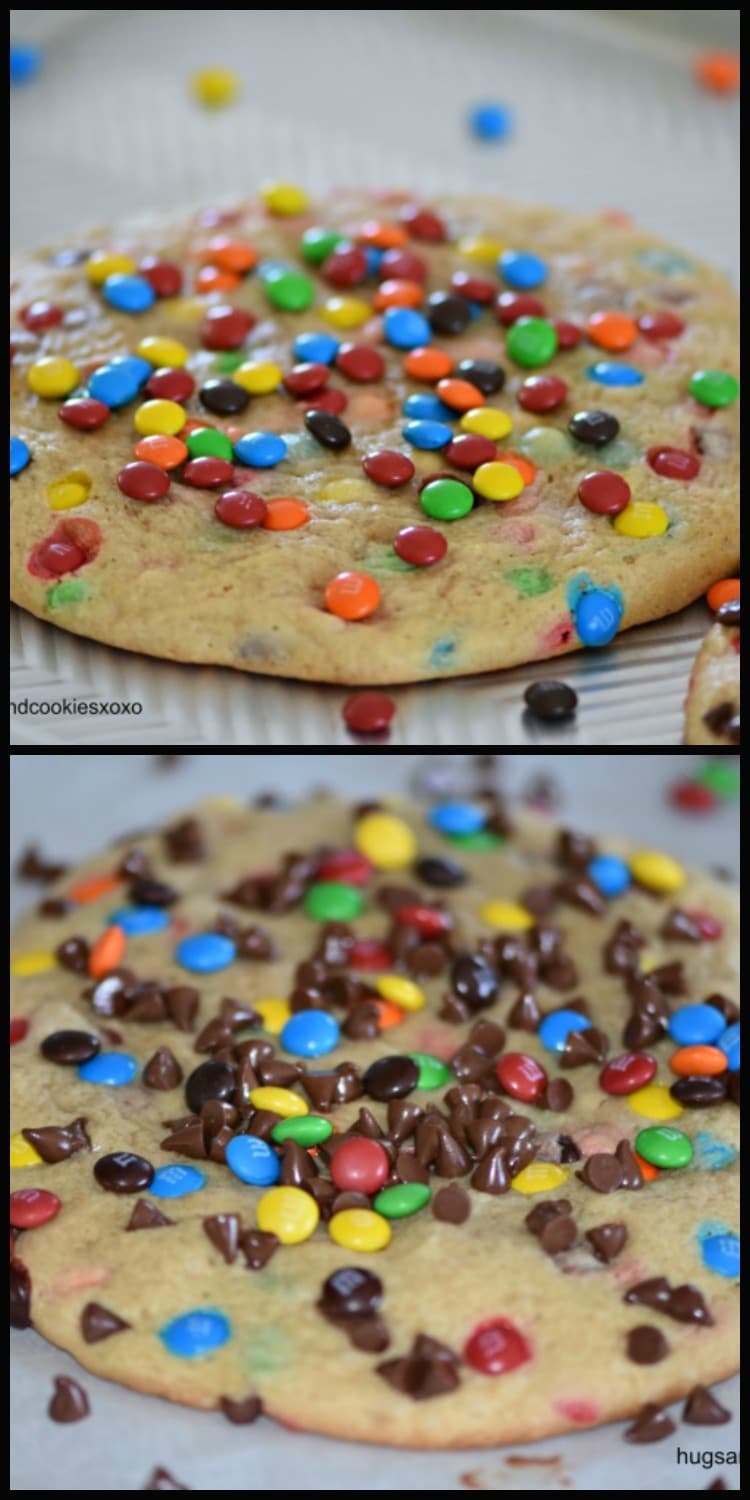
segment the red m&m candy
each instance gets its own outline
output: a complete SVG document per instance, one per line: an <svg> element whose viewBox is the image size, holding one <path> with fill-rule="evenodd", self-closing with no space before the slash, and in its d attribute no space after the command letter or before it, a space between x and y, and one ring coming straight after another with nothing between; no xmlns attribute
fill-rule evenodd
<svg viewBox="0 0 750 1500"><path fill-rule="evenodd" d="M389 970L393 962L393 957L386 945L374 939L367 939L363 938L355 940L350 956L350 963L353 968L365 971L382 972Z"/></svg>
<svg viewBox="0 0 750 1500"><path fill-rule="evenodd" d="M120 489L127 497L146 502L154 502L166 496L170 487L169 474L155 464L142 461L137 461L127 465L119 472L117 482Z"/></svg>
<svg viewBox="0 0 750 1500"><path fill-rule="evenodd" d="M193 395L195 388L195 381L191 374L183 368L171 368L163 367L155 370L147 381L145 389L146 393L153 398L160 398L182 403L187 400Z"/></svg>
<svg viewBox="0 0 750 1500"><path fill-rule="evenodd" d="M243 310L221 305L207 310L202 327L201 337L204 347L213 350L225 350L239 348L255 324L255 318Z"/></svg>
<svg viewBox="0 0 750 1500"><path fill-rule="evenodd" d="M579 499L586 508L596 514L614 516L624 510L630 502L631 494L630 486L619 474L604 470L588 473L579 483L577 493Z"/></svg>
<svg viewBox="0 0 750 1500"><path fill-rule="evenodd" d="M350 379L362 383L376 381L382 378L385 370L385 363L379 351L370 345L343 344L335 357L335 367Z"/></svg>
<svg viewBox="0 0 750 1500"><path fill-rule="evenodd" d="M718 799L715 793L708 787L698 782L686 780L678 782L671 787L669 795L672 802L682 810L690 812L711 812L716 808Z"/></svg>
<svg viewBox="0 0 750 1500"><path fill-rule="evenodd" d="M249 529L263 524L267 514L266 504L261 497L251 492L239 489L226 491L218 498L214 508L217 519L227 526L237 529Z"/></svg>
<svg viewBox="0 0 750 1500"><path fill-rule="evenodd" d="M557 335L558 345L558 352L574 348L580 343L583 336L582 330L575 324L567 320L552 320Z"/></svg>
<svg viewBox="0 0 750 1500"><path fill-rule="evenodd" d="M501 1375L532 1359L532 1349L517 1327L510 1320L499 1318L479 1324L472 1333L464 1347L463 1356L465 1362L478 1372L487 1375Z"/></svg>
<svg viewBox="0 0 750 1500"><path fill-rule="evenodd" d="M59 417L69 426L81 431L95 430L106 422L110 415L110 408L98 399L87 397L80 397L65 402L58 410Z"/></svg>
<svg viewBox="0 0 750 1500"><path fill-rule="evenodd" d="M404 223L415 238L433 242L440 242L446 240L446 228L444 222L434 211L414 205L407 205L400 210L399 218Z"/></svg>
<svg viewBox="0 0 750 1500"><path fill-rule="evenodd" d="M445 537L432 527L413 526L404 528L395 536L393 545L395 553L405 561L417 567L428 566L440 561L447 553L447 543Z"/></svg>
<svg viewBox="0 0 750 1500"><path fill-rule="evenodd" d="M304 410L323 410L337 416L341 414L348 404L348 399L344 392L337 388L329 387L303 399Z"/></svg>
<svg viewBox="0 0 750 1500"><path fill-rule="evenodd" d="M690 909L687 914L699 927L703 941L712 942L718 941L723 936L723 927L720 921L711 914L702 910Z"/></svg>
<svg viewBox="0 0 750 1500"><path fill-rule="evenodd" d="M626 1095L637 1091L652 1081L657 1071L657 1062L651 1055L639 1053L625 1053L610 1061L602 1070L599 1076L600 1087L606 1092L613 1095Z"/></svg>
<svg viewBox="0 0 750 1500"><path fill-rule="evenodd" d="M56 1216L61 1206L59 1198L49 1191L27 1187L10 1194L10 1222L13 1227L25 1229L36 1227L50 1220Z"/></svg>
<svg viewBox="0 0 750 1500"><path fill-rule="evenodd" d="M496 1063L496 1074L501 1085L507 1093L527 1103L532 1103L540 1097L547 1085L548 1077L544 1068L533 1058L527 1054L507 1053Z"/></svg>
<svg viewBox="0 0 750 1500"><path fill-rule="evenodd" d="M449 930L451 926L451 921L448 914L435 908L417 905L398 907L395 913L395 921L400 925L413 927L426 939L437 937Z"/></svg>
<svg viewBox="0 0 750 1500"><path fill-rule="evenodd" d="M13 1046L24 1040L29 1030L29 1021L24 1017L10 1018L10 1046Z"/></svg>
<svg viewBox="0 0 750 1500"><path fill-rule="evenodd" d="M684 324L681 318L671 311L664 310L642 314L637 321L638 330L646 337L655 341L677 337L684 331Z"/></svg>
<svg viewBox="0 0 750 1500"><path fill-rule="evenodd" d="M64 314L64 308L44 300L39 299L26 306L20 314L22 323L29 331L37 333L62 322Z"/></svg>
<svg viewBox="0 0 750 1500"><path fill-rule="evenodd" d="M409 481L415 473L415 466L409 457L395 450L384 449L366 455L362 462L364 472L373 482L388 488L397 488Z"/></svg>
<svg viewBox="0 0 750 1500"><path fill-rule="evenodd" d="M330 1170L334 1184L342 1191L356 1191L368 1194L376 1193L386 1182L390 1171L388 1155L379 1141L363 1137L343 1142L334 1153Z"/></svg>
<svg viewBox="0 0 750 1500"><path fill-rule="evenodd" d="M233 483L234 478L234 467L226 460L212 456L204 455L193 459L185 465L182 478L184 482L196 488L216 488Z"/></svg>
<svg viewBox="0 0 750 1500"><path fill-rule="evenodd" d="M697 476L700 470L700 460L690 452L667 446L652 446L647 453L647 460L651 468L658 474L671 479L687 481Z"/></svg>
<svg viewBox="0 0 750 1500"><path fill-rule="evenodd" d="M523 409L535 413L543 413L555 410L565 401L568 393L568 385L558 377L550 375L537 375L526 378L520 386L517 396L518 401Z"/></svg>
<svg viewBox="0 0 750 1500"><path fill-rule="evenodd" d="M157 296L163 298L176 296L181 292L183 282L182 271L176 263L166 260L161 260L153 256L146 256L139 265L139 273L151 286Z"/></svg>
<svg viewBox="0 0 750 1500"><path fill-rule="evenodd" d="M482 464L492 462L498 458L496 444L488 438L480 435L467 433L458 436L450 442L444 452L445 458L457 468L472 472Z"/></svg>
<svg viewBox="0 0 750 1500"><path fill-rule="evenodd" d="M367 858L354 850L346 850L336 852L326 857L318 869L316 879L323 882L333 881L358 886L365 886L375 873L375 868Z"/></svg>
<svg viewBox="0 0 750 1500"><path fill-rule="evenodd" d="M545 306L539 299L528 293L503 292L498 297L495 305L495 309L498 320L505 326L511 326L522 317L545 317Z"/></svg>
<svg viewBox="0 0 750 1500"><path fill-rule="evenodd" d="M376 691L364 691L353 695L345 702L342 712L344 720L348 728L357 733L376 733L387 729L395 713L395 703L387 694Z"/></svg>

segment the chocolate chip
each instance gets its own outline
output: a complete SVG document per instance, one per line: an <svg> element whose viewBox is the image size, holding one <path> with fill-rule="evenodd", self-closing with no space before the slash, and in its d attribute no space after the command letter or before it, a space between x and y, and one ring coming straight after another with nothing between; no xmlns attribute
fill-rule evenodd
<svg viewBox="0 0 750 1500"><path fill-rule="evenodd" d="M609 1044L606 1034L598 1028L592 1026L580 1031L570 1031L560 1057L560 1066L568 1069L590 1064L601 1064L606 1056Z"/></svg>
<svg viewBox="0 0 750 1500"><path fill-rule="evenodd" d="M610 1222L587 1231L585 1237L589 1244L595 1257L603 1263L608 1264L617 1257L623 1249L628 1237L628 1232L625 1224L618 1222Z"/></svg>
<svg viewBox="0 0 750 1500"><path fill-rule="evenodd" d="M471 1184L476 1190L494 1195L501 1195L510 1189L512 1175L506 1162L504 1147L498 1146L486 1154L478 1163L471 1177Z"/></svg>
<svg viewBox="0 0 750 1500"><path fill-rule="evenodd" d="M663 1312L668 1310L671 1295L669 1281L664 1277L652 1277L633 1285L625 1293L623 1299L627 1304L637 1304L644 1305Z"/></svg>
<svg viewBox="0 0 750 1500"><path fill-rule="evenodd" d="M567 1200L551 1200L538 1203L525 1216L524 1223L529 1232L539 1236L547 1224L558 1217L567 1218L571 1213L571 1203Z"/></svg>
<svg viewBox="0 0 750 1500"><path fill-rule="evenodd" d="M660 935L664 940L687 941L693 943L700 943L704 939L699 925L689 913L679 908L674 908L666 917L660 930Z"/></svg>
<svg viewBox="0 0 750 1500"><path fill-rule="evenodd" d="M532 1034L536 1032L542 1018L542 1014L533 994L528 992L522 992L517 999L507 1017L508 1028L525 1031Z"/></svg>
<svg viewBox="0 0 750 1500"><path fill-rule="evenodd" d="M185 1087L185 1095L188 1106L194 1114L199 1114L203 1104L211 1099L232 1100L236 1085L236 1072L233 1066L225 1062L213 1060L200 1064L188 1077Z"/></svg>
<svg viewBox="0 0 750 1500"><path fill-rule="evenodd" d="M376 1366L376 1372L400 1393L417 1400L427 1399L444 1394L456 1389L460 1382L457 1366L457 1356L447 1347L424 1335L417 1335L408 1356L395 1359Z"/></svg>
<svg viewBox="0 0 750 1500"><path fill-rule="evenodd" d="M728 1026L739 1020L740 1014L739 1007L729 998L719 993L714 993L705 998L704 1003L712 1006L721 1012Z"/></svg>
<svg viewBox="0 0 750 1500"><path fill-rule="evenodd" d="M440 1188L432 1199L431 1206L434 1217L440 1221L456 1225L463 1223L471 1214L471 1202L470 1197L466 1190L454 1181L448 1186Z"/></svg>
<svg viewBox="0 0 750 1500"><path fill-rule="evenodd" d="M131 1325L109 1309L96 1302L90 1302L85 1305L81 1314L80 1322L82 1337L86 1343L95 1343L107 1338L121 1331L127 1330Z"/></svg>
<svg viewBox="0 0 750 1500"><path fill-rule="evenodd" d="M78 1421L86 1417L90 1410L87 1395L79 1383L68 1377L54 1377L54 1392L47 1409L49 1417L57 1423L70 1423Z"/></svg>
<svg viewBox="0 0 750 1500"><path fill-rule="evenodd" d="M90 947L86 939L78 935L67 939L59 945L55 951L55 956L60 966L68 971L77 973L88 974Z"/></svg>
<svg viewBox="0 0 750 1500"><path fill-rule="evenodd" d="M383 1285L379 1277L370 1271L356 1267L343 1267L333 1272L324 1282L318 1306L323 1313L338 1318L367 1318L376 1313L381 1306L383 1295Z"/></svg>
<svg viewBox="0 0 750 1500"><path fill-rule="evenodd" d="M356 1348L369 1353L381 1353L390 1345L390 1337L388 1329L383 1319L377 1316L362 1318L350 1318L343 1320L328 1318L345 1332L351 1344Z"/></svg>
<svg viewBox="0 0 750 1500"><path fill-rule="evenodd" d="M417 877L423 882L428 885L441 888L450 888L459 886L465 883L468 878L467 872L456 862L447 858L427 857L418 861L415 870Z"/></svg>
<svg viewBox="0 0 750 1500"><path fill-rule="evenodd" d="M22 1130L23 1137L32 1144L44 1162L54 1164L67 1159L72 1155L83 1150L89 1151L93 1148L85 1127L87 1122L84 1117L79 1117L68 1125L57 1127L27 1128Z"/></svg>
<svg viewBox="0 0 750 1500"><path fill-rule="evenodd" d="M725 600L718 608L715 613L715 619L721 624L727 627L740 627L740 598ZM55 878L52 875L48 878Z"/></svg>
<svg viewBox="0 0 750 1500"><path fill-rule="evenodd" d="M537 885L528 888L522 893L519 899L521 905L533 915L540 918L550 915L554 911L558 899L554 887L550 885Z"/></svg>
<svg viewBox="0 0 750 1500"><path fill-rule="evenodd" d="M632 1362L642 1365L650 1365L658 1362L669 1353L669 1345L661 1330L651 1325L640 1325L628 1331L627 1340L627 1356Z"/></svg>
<svg viewBox="0 0 750 1500"><path fill-rule="evenodd" d="M539 720L546 722L561 722L570 718L575 714L578 702L577 694L568 684L552 679L544 679L532 683L525 689L524 700L529 714Z"/></svg>
<svg viewBox="0 0 750 1500"><path fill-rule="evenodd" d="M221 1213L202 1219L202 1228L212 1244L220 1253L227 1264L232 1264L236 1258L239 1242L241 1226L240 1216L236 1214Z"/></svg>
<svg viewBox="0 0 750 1500"><path fill-rule="evenodd" d="M90 1033L71 1030L60 1030L45 1037L40 1046L41 1053L48 1060L58 1064L79 1064L99 1054L101 1044L98 1037Z"/></svg>
<svg viewBox="0 0 750 1500"><path fill-rule="evenodd" d="M171 886L163 882L150 878L134 880L129 889L129 898L134 904L156 907L166 907L175 903L179 898L179 893Z"/></svg>
<svg viewBox="0 0 750 1500"><path fill-rule="evenodd" d="M502 1026L485 1018L474 1023L468 1038L470 1044L488 1057L493 1059L497 1057L505 1045L505 1032Z"/></svg>
<svg viewBox="0 0 750 1500"><path fill-rule="evenodd" d="M740 715L731 701L725 700L712 708L702 716L703 722L709 730L718 737L725 739L730 743L740 744Z"/></svg>
<svg viewBox="0 0 750 1500"><path fill-rule="evenodd" d="M53 882L64 874L68 868L65 864L52 862L42 855L37 846L29 846L20 857L17 863L15 874L22 879L40 882L44 884Z"/></svg>
<svg viewBox="0 0 750 1500"><path fill-rule="evenodd" d="M138 1192L148 1187L153 1179L154 1169L148 1161L139 1155L128 1152L116 1152L99 1157L94 1165L94 1175L98 1183L104 1190L118 1194Z"/></svg>
<svg viewBox="0 0 750 1500"><path fill-rule="evenodd" d="M602 916L608 907L606 901L599 891L597 886L585 875L578 874L558 884L555 889L558 900L594 916Z"/></svg>
<svg viewBox="0 0 750 1500"><path fill-rule="evenodd" d="M167 856L173 863L199 863L205 858L206 850L201 826L195 818L186 818L163 833L163 840Z"/></svg>
<svg viewBox="0 0 750 1500"><path fill-rule="evenodd" d="M189 1119L179 1125L166 1137L160 1143L161 1150L174 1151L195 1160L206 1160L207 1156L206 1134L202 1120L194 1119Z"/></svg>
<svg viewBox="0 0 750 1500"><path fill-rule="evenodd" d="M168 1091L178 1086L183 1081L183 1074L181 1066L170 1050L166 1047L160 1047L144 1067L142 1081L145 1087L161 1091Z"/></svg>
<svg viewBox="0 0 750 1500"><path fill-rule="evenodd" d="M158 1227L171 1226L175 1223L160 1210L146 1200L139 1200L134 1207L126 1228L127 1232L145 1229L154 1229Z"/></svg>
<svg viewBox="0 0 750 1500"><path fill-rule="evenodd" d="M705 1075L684 1076L671 1086L670 1094L678 1103L687 1108L709 1108L721 1103L727 1098L728 1086L723 1076L713 1077Z"/></svg>
<svg viewBox="0 0 750 1500"><path fill-rule="evenodd" d="M144 1486L144 1489L151 1490L175 1490L179 1489L186 1490L191 1488L178 1482L164 1467L157 1467L152 1472L148 1480Z"/></svg>
<svg viewBox="0 0 750 1500"><path fill-rule="evenodd" d="M731 1420L731 1413L723 1407L710 1390L701 1385L696 1385L689 1394L682 1413L682 1420L692 1425L721 1425Z"/></svg>
<svg viewBox="0 0 750 1500"><path fill-rule="evenodd" d="M464 1175L471 1170L473 1164L471 1158L458 1141L448 1130L444 1129L440 1133L434 1171L438 1177L452 1178Z"/></svg>
<svg viewBox="0 0 750 1500"><path fill-rule="evenodd" d="M451 967L451 982L454 993L469 1006L470 1012L489 1007L497 997L499 985L496 973L484 957L478 954L462 953L457 956Z"/></svg>
<svg viewBox="0 0 750 1500"><path fill-rule="evenodd" d="M312 436L323 446L334 451L340 451L345 449L351 444L351 432L344 422L334 414L321 409L313 409L306 412L304 418L305 426Z"/></svg>
<svg viewBox="0 0 750 1500"><path fill-rule="evenodd" d="M244 1256L248 1269L255 1270L263 1269L278 1248L280 1241L274 1233L257 1230L248 1230L241 1236L240 1247Z"/></svg>
<svg viewBox="0 0 750 1500"><path fill-rule="evenodd" d="M398 1153L394 1168L397 1179L401 1182L428 1184L430 1179L429 1170L420 1162L415 1153L404 1149ZM439 1174L443 1176L462 1175L446 1171Z"/></svg>
<svg viewBox="0 0 750 1500"><path fill-rule="evenodd" d="M199 992L194 987L186 985L178 985L166 989L163 996L168 1016L180 1031L187 1032L192 1030L200 999Z"/></svg>
<svg viewBox="0 0 750 1500"><path fill-rule="evenodd" d="M643 1175L628 1141L624 1139L618 1143L615 1152L615 1156L620 1164L622 1171L621 1188L628 1190L640 1190L644 1184Z"/></svg>
<svg viewBox="0 0 750 1500"><path fill-rule="evenodd" d="M606 1194L616 1191L622 1184L622 1167L615 1156L607 1153L595 1153L587 1159L582 1170L577 1174L579 1178L596 1192Z"/></svg>
<svg viewBox="0 0 750 1500"><path fill-rule="evenodd" d="M23 1329L31 1326L30 1306L31 1302L31 1277L26 1267L19 1259L12 1257L10 1263L10 1325L17 1329Z"/></svg>
<svg viewBox="0 0 750 1500"><path fill-rule="evenodd" d="M564 1112L568 1110L573 1100L574 1090L568 1079L557 1078L549 1081L539 1101L539 1106L554 1112Z"/></svg>
<svg viewBox="0 0 750 1500"><path fill-rule="evenodd" d="M675 1424L664 1409L653 1403L648 1403L642 1407L636 1419L623 1435L626 1441L633 1443L649 1443L662 1440L676 1431Z"/></svg>
<svg viewBox="0 0 750 1500"><path fill-rule="evenodd" d="M54 919L69 915L75 908L75 904L66 898L56 897L49 897L40 902L37 908L37 914L43 917Z"/></svg>
<svg viewBox="0 0 750 1500"><path fill-rule="evenodd" d="M261 1399L257 1396L251 1395L242 1400L236 1400L226 1397L220 1398L220 1407L227 1420L236 1425L250 1425L262 1414L263 1408Z"/></svg>
<svg viewBox="0 0 750 1500"><path fill-rule="evenodd" d="M574 1220L570 1217L557 1215L543 1226L539 1234L540 1244L547 1255L553 1256L571 1247L575 1241L577 1232Z"/></svg>
<svg viewBox="0 0 750 1500"><path fill-rule="evenodd" d="M697 1287L690 1284L682 1284L671 1289L667 1310L669 1315L677 1321L687 1323L696 1323L705 1326L713 1326L714 1320L707 1307L702 1294Z"/></svg>
<svg viewBox="0 0 750 1500"><path fill-rule="evenodd" d="M365 1091L371 1098L381 1101L402 1098L413 1091L417 1086L419 1079L419 1069L410 1057L389 1055L378 1059L367 1069L362 1078L362 1083Z"/></svg>

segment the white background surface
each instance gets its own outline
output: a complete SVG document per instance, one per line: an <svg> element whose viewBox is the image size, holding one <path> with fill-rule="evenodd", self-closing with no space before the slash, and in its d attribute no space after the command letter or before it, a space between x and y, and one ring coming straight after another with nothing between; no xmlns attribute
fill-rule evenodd
<svg viewBox="0 0 750 1500"><path fill-rule="evenodd" d="M713 1471L675 1466L676 1446L707 1453L739 1446L739 1422L713 1429L679 1426L673 1437L642 1450L623 1445L622 1424L516 1449L450 1454L412 1454L287 1433L264 1419L247 1429L234 1428L214 1412L200 1415L114 1387L80 1370L73 1360L28 1331L13 1333L14 1376L11 1420L14 1440L13 1490L130 1490L142 1488L155 1464L166 1466L181 1482L202 1490L461 1490L467 1472L479 1476L476 1487L494 1489L684 1490L702 1488L721 1471L736 1488L733 1471L725 1466ZM192 756L170 773L156 770L153 756L20 755L12 758L12 839L14 856L31 841L39 842L45 854L65 860L83 857L122 831L165 819L194 798L218 792L248 797L272 789L297 797L313 787L329 786L360 800L373 792L408 791L425 766L421 757L409 755L304 755ZM668 785L705 761L699 756L556 756L547 754L504 756L501 778L509 792L521 791L538 774L554 777L561 791L560 819L583 829L620 832L698 864L738 869L738 804L728 801L708 817L689 816L673 810L665 796ZM81 1426L59 1427L44 1415L54 1375L79 1377L90 1398L92 1414ZM444 758L464 793L473 783L472 756ZM557 1465L517 1469L505 1461L519 1451L536 1459L557 1456ZM720 1400L738 1412L738 1380L716 1387ZM16 912L36 900L36 888L24 883L13 893Z"/></svg>
<svg viewBox="0 0 750 1500"><path fill-rule="evenodd" d="M13 12L13 32L19 38L50 35L43 69L33 84L12 90L12 217L14 246L33 246L128 213L250 195L264 178L279 176L306 183L314 192L333 185L401 186L426 194L438 190L480 190L582 210L625 209L640 223L738 275L738 103L705 93L692 79L691 58L708 39L724 44L736 30L738 12L658 12L644 31L637 12L343 10ZM666 622L627 633L610 648L494 675L398 690L392 745L619 744L679 744L683 704L692 659L710 620L704 605ZM18 744L350 745L340 714L343 691L254 678L228 670L173 666L86 643L14 611L13 696L126 698L144 703L140 717L121 720L13 718L12 741ZM523 687L553 672L569 680L581 697L578 719L560 732L523 722ZM243 78L243 97L226 111L204 112L190 99L186 81L196 65L230 64ZM464 127L467 107L485 97L502 99L516 111L517 127L506 145L475 142Z"/></svg>

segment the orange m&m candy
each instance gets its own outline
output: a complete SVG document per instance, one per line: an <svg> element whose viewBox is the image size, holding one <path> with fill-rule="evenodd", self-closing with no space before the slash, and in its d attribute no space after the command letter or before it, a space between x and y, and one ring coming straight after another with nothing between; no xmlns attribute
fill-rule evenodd
<svg viewBox="0 0 750 1500"><path fill-rule="evenodd" d="M709 607L714 613L725 603L740 597L740 578L733 578L718 581L708 589L706 598Z"/></svg>
<svg viewBox="0 0 750 1500"><path fill-rule="evenodd" d="M652 1164L648 1162L634 1150L633 1154L637 1165L638 1166L645 1181L652 1181L659 1177L660 1173L659 1169Z"/></svg>
<svg viewBox="0 0 750 1500"><path fill-rule="evenodd" d="M137 459L153 463L164 470L172 470L188 459L188 447L179 438L163 434L153 434L141 439L134 448L134 455Z"/></svg>
<svg viewBox="0 0 750 1500"><path fill-rule="evenodd" d="M723 51L712 51L701 54L695 61L695 72L698 79L705 88L720 94L729 94L737 92L740 86L740 59L737 53Z"/></svg>
<svg viewBox="0 0 750 1500"><path fill-rule="evenodd" d="M415 308L421 306L424 298L424 289L419 283L402 279L389 279L381 283L373 299L373 307L379 311L387 308L400 306Z"/></svg>
<svg viewBox="0 0 750 1500"><path fill-rule="evenodd" d="M728 1064L727 1056L720 1048L704 1044L696 1044L679 1048L672 1055L669 1061L670 1069L679 1076L716 1076L726 1071Z"/></svg>
<svg viewBox="0 0 750 1500"><path fill-rule="evenodd" d="M529 485L533 482L537 471L535 465L525 457L514 452L507 452L503 451L499 456L504 464L508 464L517 470L524 482L525 487Z"/></svg>
<svg viewBox="0 0 750 1500"><path fill-rule="evenodd" d="M404 1011L392 1002L380 999L373 1001L377 1011L379 1030L389 1029L402 1023L404 1019Z"/></svg>
<svg viewBox="0 0 750 1500"><path fill-rule="evenodd" d="M105 930L92 946L89 957L89 974L96 979L101 978L119 965L124 955L126 946L126 938L124 930L115 924Z"/></svg>
<svg viewBox="0 0 750 1500"><path fill-rule="evenodd" d="M293 497L280 497L266 501L266 514L261 524L264 530L283 531L296 529L306 524L310 519L308 507L301 501Z"/></svg>
<svg viewBox="0 0 750 1500"><path fill-rule="evenodd" d="M216 291L233 291L240 285L240 279L234 272L223 270L215 265L208 265L201 268L197 273L195 279L195 288L197 292L205 293Z"/></svg>
<svg viewBox="0 0 750 1500"><path fill-rule="evenodd" d="M601 311L592 314L587 323L587 332L590 339L599 346L609 351L624 351L632 345L637 335L637 326L631 318L622 313Z"/></svg>
<svg viewBox="0 0 750 1500"><path fill-rule="evenodd" d="M68 898L79 904L88 904L117 889L121 882L117 876L106 874L108 875L93 876L83 880L72 886L65 893Z"/></svg>
<svg viewBox="0 0 750 1500"><path fill-rule="evenodd" d="M437 394L443 402L454 410L463 412L483 406L486 400L485 396L478 388L468 381L457 379L448 378L439 380L436 388Z"/></svg>
<svg viewBox="0 0 750 1500"><path fill-rule="evenodd" d="M358 242L377 248L386 250L402 248L407 242L407 233L399 224L371 220L362 224L356 236Z"/></svg>
<svg viewBox="0 0 750 1500"><path fill-rule="evenodd" d="M432 383L448 375L453 368L453 360L448 354L441 350L429 347L418 347L409 351L404 360L403 365L405 373L414 379Z"/></svg>
<svg viewBox="0 0 750 1500"><path fill-rule="evenodd" d="M325 605L328 610L342 619L352 621L364 619L374 612L380 601L380 592L377 582L367 574L356 571L345 571L332 578L325 590Z"/></svg>
<svg viewBox="0 0 750 1500"><path fill-rule="evenodd" d="M245 242L225 236L215 236L197 255L201 261L238 274L244 274L254 267L258 259L258 252L250 245Z"/></svg>

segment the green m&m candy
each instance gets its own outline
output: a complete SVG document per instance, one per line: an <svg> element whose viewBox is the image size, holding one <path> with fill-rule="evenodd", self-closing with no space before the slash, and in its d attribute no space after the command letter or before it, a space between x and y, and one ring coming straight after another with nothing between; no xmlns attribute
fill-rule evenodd
<svg viewBox="0 0 750 1500"><path fill-rule="evenodd" d="M692 1159L693 1149L691 1140L681 1131L669 1126L653 1126L640 1131L635 1140L635 1149L643 1159L652 1165L664 1169L673 1169L686 1166Z"/></svg>
<svg viewBox="0 0 750 1500"><path fill-rule="evenodd" d="M194 458L206 456L211 456L229 461L233 460L233 449L231 441L225 433L211 428L198 428L189 433L185 441L190 455Z"/></svg>
<svg viewBox="0 0 750 1500"><path fill-rule="evenodd" d="M364 908L364 899L362 894L356 887L340 882L317 882L309 887L304 899L304 909L309 916L318 921L335 921L348 922L360 916Z"/></svg>
<svg viewBox="0 0 750 1500"><path fill-rule="evenodd" d="M333 1126L330 1121L320 1116L310 1114L303 1116L289 1117L278 1122L271 1131L272 1139L278 1143L291 1140L305 1148L317 1145L327 1140L333 1132Z"/></svg>
<svg viewBox="0 0 750 1500"><path fill-rule="evenodd" d="M276 267L268 272L263 278L266 294L273 305L283 311L297 312L305 310L311 305L314 295L313 284L304 273L281 267Z"/></svg>
<svg viewBox="0 0 750 1500"><path fill-rule="evenodd" d="M458 834L445 834L451 843L467 850L475 852L495 850L505 842L504 838L487 830L480 829L472 833Z"/></svg>
<svg viewBox="0 0 750 1500"><path fill-rule="evenodd" d="M401 1183L384 1189L378 1193L373 1202L374 1209L384 1217L393 1219L407 1217L417 1212L427 1204L431 1196L430 1188L426 1184L416 1183Z"/></svg>
<svg viewBox="0 0 750 1500"><path fill-rule="evenodd" d="M423 1052L414 1052L409 1055L420 1071L416 1088L423 1090L433 1090L444 1086L452 1080L453 1076L450 1070L441 1060Z"/></svg>
<svg viewBox="0 0 750 1500"><path fill-rule="evenodd" d="M740 772L736 766L719 761L708 762L695 776L696 780L722 798L735 798L739 796L740 788Z"/></svg>
<svg viewBox="0 0 750 1500"><path fill-rule="evenodd" d="M462 518L473 508L474 500L472 490L465 484L458 480L448 479L437 479L426 484L420 493L420 502L424 510L433 518L448 521Z"/></svg>
<svg viewBox="0 0 750 1500"><path fill-rule="evenodd" d="M506 337L506 352L517 364L531 368L546 364L553 356L557 350L558 342L556 330L549 320L536 317L521 317L511 326Z"/></svg>
<svg viewBox="0 0 750 1500"><path fill-rule="evenodd" d="M733 375L727 372L710 370L699 370L692 375L689 385L690 394L703 405L713 408L729 406L737 397L739 390L739 382Z"/></svg>
<svg viewBox="0 0 750 1500"><path fill-rule="evenodd" d="M317 226L312 226L303 233L299 243L299 250L302 257L310 263L319 264L323 262L338 244L344 240L345 236L338 231Z"/></svg>

